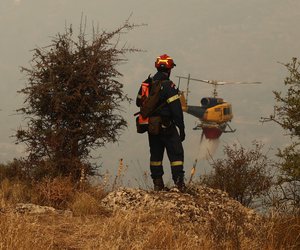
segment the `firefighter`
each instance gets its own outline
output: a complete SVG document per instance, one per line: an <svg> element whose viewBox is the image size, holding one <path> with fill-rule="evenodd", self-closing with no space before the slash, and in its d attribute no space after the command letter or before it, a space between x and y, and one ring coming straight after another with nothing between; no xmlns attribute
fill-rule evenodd
<svg viewBox="0 0 300 250"><path fill-rule="evenodd" d="M177 188L181 191L185 191L184 174L184 152L182 143L185 139L185 129L183 117L183 113L178 93L178 89L175 88L175 84L170 79L171 69L176 66L172 58L166 54L164 54L156 58L155 65L157 72L151 79L150 75L143 83L139 90L136 101L136 105L140 108L146 95L148 95L151 88L151 83L154 81L161 80L161 88L159 92L159 107L161 103L165 102L166 104L149 116L157 116L161 117L161 128L158 135L153 135L148 132L148 136L150 149L150 170L154 185L154 190L159 191L165 189L163 178L163 174L164 174L162 162L165 148L167 152L171 167L172 178ZM140 121L147 123L149 118L144 119L140 117Z"/></svg>

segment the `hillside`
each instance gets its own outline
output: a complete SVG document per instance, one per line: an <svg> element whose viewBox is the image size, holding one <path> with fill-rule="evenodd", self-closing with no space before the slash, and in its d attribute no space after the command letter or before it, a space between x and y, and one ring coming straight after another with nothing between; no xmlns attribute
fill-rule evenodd
<svg viewBox="0 0 300 250"><path fill-rule="evenodd" d="M261 218L252 210L244 207L238 202L232 199L224 192L200 186L191 194L180 193L175 189L165 192L157 192L126 188L121 188L109 193L102 199L97 202L95 198L86 193L82 193L70 210L62 210L30 204L18 204L2 207L0 211L0 249L26 249L30 248L37 249L45 248L52 249L213 249L258 249L266 243L266 227ZM77 212L81 209L81 215Z"/></svg>

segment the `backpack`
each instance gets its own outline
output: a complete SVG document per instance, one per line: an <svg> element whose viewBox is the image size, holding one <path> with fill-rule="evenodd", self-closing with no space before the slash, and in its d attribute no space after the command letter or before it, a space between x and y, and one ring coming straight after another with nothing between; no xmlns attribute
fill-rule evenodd
<svg viewBox="0 0 300 250"><path fill-rule="evenodd" d="M140 111L134 114L135 115L140 115L136 118L136 122L137 132L140 133L144 133L148 130L149 134L156 135L160 133L161 127L161 117L159 116L152 116L155 112L159 110L164 106L165 106L167 102L165 101L160 104L159 105L160 97L160 92L162 85L162 83L170 80L159 80L153 81L151 78L151 83L149 87L149 91L146 91L146 95L142 96Z"/></svg>
<svg viewBox="0 0 300 250"><path fill-rule="evenodd" d="M149 96L144 99L143 104L140 108L140 113L144 119L148 117L152 114L159 109L160 105L159 107L158 105L160 98L160 92L162 84L163 81L160 80L152 81L152 82L150 86Z"/></svg>

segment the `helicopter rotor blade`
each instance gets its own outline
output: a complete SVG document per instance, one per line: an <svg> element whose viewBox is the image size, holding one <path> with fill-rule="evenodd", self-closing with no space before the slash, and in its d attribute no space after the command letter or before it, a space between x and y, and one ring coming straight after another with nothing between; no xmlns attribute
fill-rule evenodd
<svg viewBox="0 0 300 250"><path fill-rule="evenodd" d="M190 80L203 82L212 84L214 81L208 80L197 79L189 77L181 76L176 76L177 78L182 79Z"/></svg>
<svg viewBox="0 0 300 250"><path fill-rule="evenodd" d="M214 85L218 85L233 84L260 84L263 82L249 82L241 81L237 82L223 81L211 80L195 79L190 78L190 80L192 80L208 83Z"/></svg>
<svg viewBox="0 0 300 250"><path fill-rule="evenodd" d="M218 83L219 85L232 84L260 84L263 82L240 82L242 81L238 82L231 82L219 81Z"/></svg>
<svg viewBox="0 0 300 250"><path fill-rule="evenodd" d="M218 84L218 82L213 80L208 80L200 79L190 78L182 76L175 76L178 77L180 80L180 78L185 79L189 79L190 80L202 82L212 84Z"/></svg>
<svg viewBox="0 0 300 250"><path fill-rule="evenodd" d="M193 78L189 77L179 76L175 76L179 78L179 79L183 78L181 79L187 79L195 81L202 82L214 85L218 85L233 84L260 84L263 82L249 82L241 81L237 82L223 81L212 80L198 79Z"/></svg>

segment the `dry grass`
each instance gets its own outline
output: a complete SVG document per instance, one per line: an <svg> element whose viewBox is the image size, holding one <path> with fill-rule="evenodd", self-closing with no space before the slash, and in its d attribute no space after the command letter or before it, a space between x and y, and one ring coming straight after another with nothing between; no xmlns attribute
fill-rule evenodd
<svg viewBox="0 0 300 250"><path fill-rule="evenodd" d="M267 248L265 249L300 249L300 217L288 217L280 215L276 215L269 219L268 224L268 237L267 235L268 241Z"/></svg>
<svg viewBox="0 0 300 250"><path fill-rule="evenodd" d="M46 214L40 215L18 214L11 212L0 213L0 249L120 249L124 250L131 249L235 249L300 249L300 217L272 216L248 232L241 231L242 217L232 219L230 226L222 220L222 214L216 214L216 218L205 226L194 223L180 223L174 215L159 210L132 212L121 212L111 213L105 210L100 204L101 199L106 195L105 188L87 186L79 190L70 189L68 179L51 180L47 180L39 186L34 187L22 182L4 180L0 185L0 207L9 207L18 202L46 202L61 205L60 200L67 196L67 201L62 206L73 211L73 216L60 214Z"/></svg>
<svg viewBox="0 0 300 250"><path fill-rule="evenodd" d="M194 225L193 229L187 225L183 225L176 222L172 216L156 211L141 211L137 213L130 213L118 212L112 215L82 216L72 217L74 216L52 215L20 215L9 213L0 215L0 249L121 249L125 250L134 249L223 249L299 249L298 239L299 235L299 220L293 220L269 221L265 224L268 230L268 235L263 242L250 241L245 237L240 237L240 245L237 247L232 239L228 238L217 244L212 239L212 235L206 235L201 228L201 225ZM255 230L261 230L261 227Z"/></svg>
<svg viewBox="0 0 300 250"><path fill-rule="evenodd" d="M32 191L30 188L29 189L27 184L21 181L17 181L15 180L11 181L7 179L4 179L0 184L0 204L2 207L8 204L12 204L20 202L27 202L31 199L32 195Z"/></svg>
<svg viewBox="0 0 300 250"><path fill-rule="evenodd" d="M36 216L24 215L6 214L0 216L0 249L100 249L196 249L209 247L204 240L199 241L200 236L192 238L188 237L184 231L178 230L178 226L164 214L142 213L118 213L108 217L103 216L73 217L69 217L50 215Z"/></svg>
<svg viewBox="0 0 300 250"><path fill-rule="evenodd" d="M82 192L78 192L74 195L73 200L69 203L69 207L75 216L79 216L96 215L108 214L108 213L100 204L101 199L105 196L101 189L99 190L95 190L92 192L86 192L88 191Z"/></svg>

